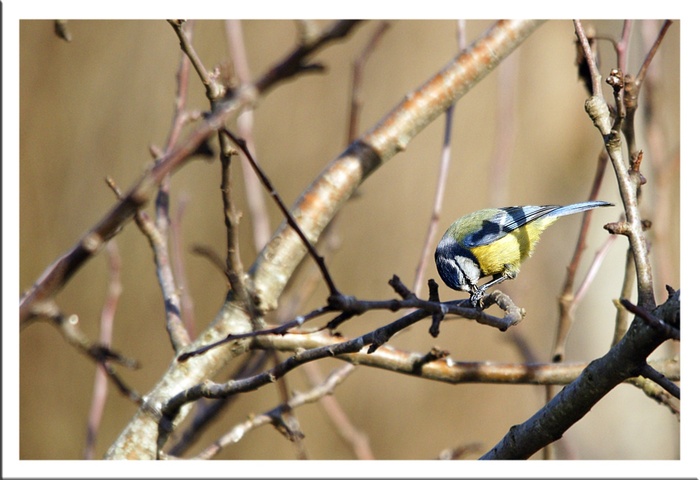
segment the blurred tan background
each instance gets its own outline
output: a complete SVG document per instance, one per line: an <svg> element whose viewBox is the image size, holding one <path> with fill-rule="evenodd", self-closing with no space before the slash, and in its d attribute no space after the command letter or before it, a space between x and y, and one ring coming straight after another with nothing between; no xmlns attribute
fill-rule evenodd
<svg viewBox="0 0 700 480"><path fill-rule="evenodd" d="M50 21L22 21L20 29L20 209L20 294L115 203L103 179L109 175L126 190L150 163L149 145L162 146L170 126L180 51L177 38L166 21L70 21L71 44L56 38ZM586 93L576 74L573 24L569 21L549 21L506 61L457 104L453 130L452 162L439 235L460 215L489 206L572 203L587 199L601 141L582 108ZM429 459L459 444L481 441L483 452L543 405L544 389L530 386L447 385L361 367L334 394L356 426L367 434L378 459ZM330 260L330 269L341 291L361 298L384 299L394 295L387 282L393 274L412 284L433 202L444 122L442 116L411 142L408 149L372 175L337 220L341 248ZM328 68L324 74L306 75L273 89L255 111L255 144L259 161L288 205L346 144L352 64L378 25L367 21L346 40L329 47L316 57ZM56 329L38 323L20 333L20 454L22 459L79 459L82 455L95 366L62 341ZM680 287L679 277L679 30L674 22L654 61L658 111L664 148L662 158L655 158L644 134L645 116L638 115L639 140L646 153L642 170L648 180L642 202L644 214L669 226L662 245L652 243L655 262L658 303L664 301L663 284ZM571 459L678 459L679 425L677 418L632 386L619 386L563 437ZM123 291L114 328L114 348L144 365L138 371L119 370L131 386L146 394L173 357L164 329L164 311L148 243L132 223L116 238L123 263ZM394 21L366 66L360 132L372 126L405 95L447 63L457 53L455 21ZM577 236L580 217L561 220L545 233L534 257L525 264L518 279L503 286L527 312L526 320L516 328L542 362L551 356L558 309L556 301ZM580 308L567 347L567 360L589 362L609 349L615 312L611 301L619 295L626 244L618 238ZM223 254L225 242L217 162L194 161L173 177L172 213L183 198L186 202L183 224L185 245L207 244ZM521 361L511 335L466 321L444 322L437 340L429 336L427 320L391 342L396 348L426 353L433 345L449 350L455 360ZM78 314L83 331L97 340L99 315L106 293L106 258L104 253L86 264L57 298L64 312ZM297 34L292 21L245 21L243 25L252 73L257 77L292 48ZM187 253L186 269L199 329L207 325L221 306L225 293L224 279L206 260ZM317 404L297 410L312 459L353 459ZM296 448L272 428L266 426L251 433L217 457L232 459L293 459ZM490 161L501 146L496 143L504 87L514 94L514 151L499 194L490 183ZM193 453L248 416L268 410L280 402L275 387L267 387L240 398ZM223 22L197 21L193 43L209 69L228 60ZM601 225L618 219L621 208L612 170L608 167L600 197L619 206L595 211L583 268L607 237ZM96 448L100 457L132 416L136 407L112 388ZM360 334L391 321L396 315L378 312L355 320L340 330L346 335ZM631 73L636 73L651 40L643 35L642 23L635 23L630 54ZM207 109L204 90L193 73L189 93L189 108ZM249 266L255 257L248 215L243 214L244 262ZM592 22L600 33L619 37L621 21ZM469 42L486 30L491 21L467 21ZM604 77L613 65L612 46L601 41ZM295 371L287 377L293 390L307 389L303 375ZM303 310L320 307L327 292L322 286ZM672 176L662 182L651 169L656 161ZM325 372L340 365L336 359L319 363ZM241 178L237 178L237 202L244 209ZM268 201L274 230L281 216ZM438 278L431 258L426 278ZM441 285L443 299L459 298Z"/></svg>

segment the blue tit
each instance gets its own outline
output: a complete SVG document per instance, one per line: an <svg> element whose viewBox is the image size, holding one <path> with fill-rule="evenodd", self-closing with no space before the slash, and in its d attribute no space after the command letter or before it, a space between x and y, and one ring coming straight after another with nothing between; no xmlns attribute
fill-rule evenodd
<svg viewBox="0 0 700 480"><path fill-rule="evenodd" d="M435 260L438 272L445 284L454 290L470 292L472 305L476 307L487 289L508 279L515 278L519 271L522 261L531 256L542 232L560 217L589 210L597 207L614 205L603 201L588 201L565 206L548 205L542 206L519 206L483 209L461 217L448 228L438 245L435 254ZM478 287L479 279L492 276L491 280Z"/></svg>

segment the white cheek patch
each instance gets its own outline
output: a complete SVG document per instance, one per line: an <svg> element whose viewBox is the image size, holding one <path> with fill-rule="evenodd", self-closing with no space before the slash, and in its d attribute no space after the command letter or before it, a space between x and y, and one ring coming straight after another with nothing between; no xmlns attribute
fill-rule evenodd
<svg viewBox="0 0 700 480"><path fill-rule="evenodd" d="M461 284L462 290L471 292L476 286L480 277L480 268L471 258L463 256L457 255L454 259L455 268L459 270L462 280Z"/></svg>

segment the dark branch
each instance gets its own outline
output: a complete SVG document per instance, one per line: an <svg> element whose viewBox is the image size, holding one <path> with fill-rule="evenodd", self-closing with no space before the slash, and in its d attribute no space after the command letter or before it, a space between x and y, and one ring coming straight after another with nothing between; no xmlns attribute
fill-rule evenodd
<svg viewBox="0 0 700 480"><path fill-rule="evenodd" d="M284 203L269 179L262 170L247 147L245 141L236 137L232 132L225 128L221 131L232 140L235 144L244 154L261 181L272 197L284 215L290 226L294 229L317 264L323 275L325 281L330 291L331 296L341 295L339 291L335 285L322 257L318 253L313 245L308 239L301 229L291 213Z"/></svg>

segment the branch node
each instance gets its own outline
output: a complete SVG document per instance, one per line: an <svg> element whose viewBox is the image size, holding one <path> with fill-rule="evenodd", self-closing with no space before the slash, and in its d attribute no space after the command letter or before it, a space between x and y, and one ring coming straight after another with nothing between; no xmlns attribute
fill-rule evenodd
<svg viewBox="0 0 700 480"><path fill-rule="evenodd" d="M403 283L397 275L393 275L393 277L388 282L390 286L394 289L396 293L404 299L415 298L415 294Z"/></svg>
<svg viewBox="0 0 700 480"><path fill-rule="evenodd" d="M628 222L624 221L620 221L618 222L611 222L604 225L603 228L611 234L620 235L630 235L630 227Z"/></svg>
<svg viewBox="0 0 700 480"><path fill-rule="evenodd" d="M608 136L611 132L612 122L610 116L608 105L602 97L596 96L590 96L585 102L585 110L595 125L602 134Z"/></svg>
<svg viewBox="0 0 700 480"><path fill-rule="evenodd" d="M606 79L606 83L610 85L613 89L616 92L624 87L624 80L622 72L618 69L612 69L610 75Z"/></svg>

